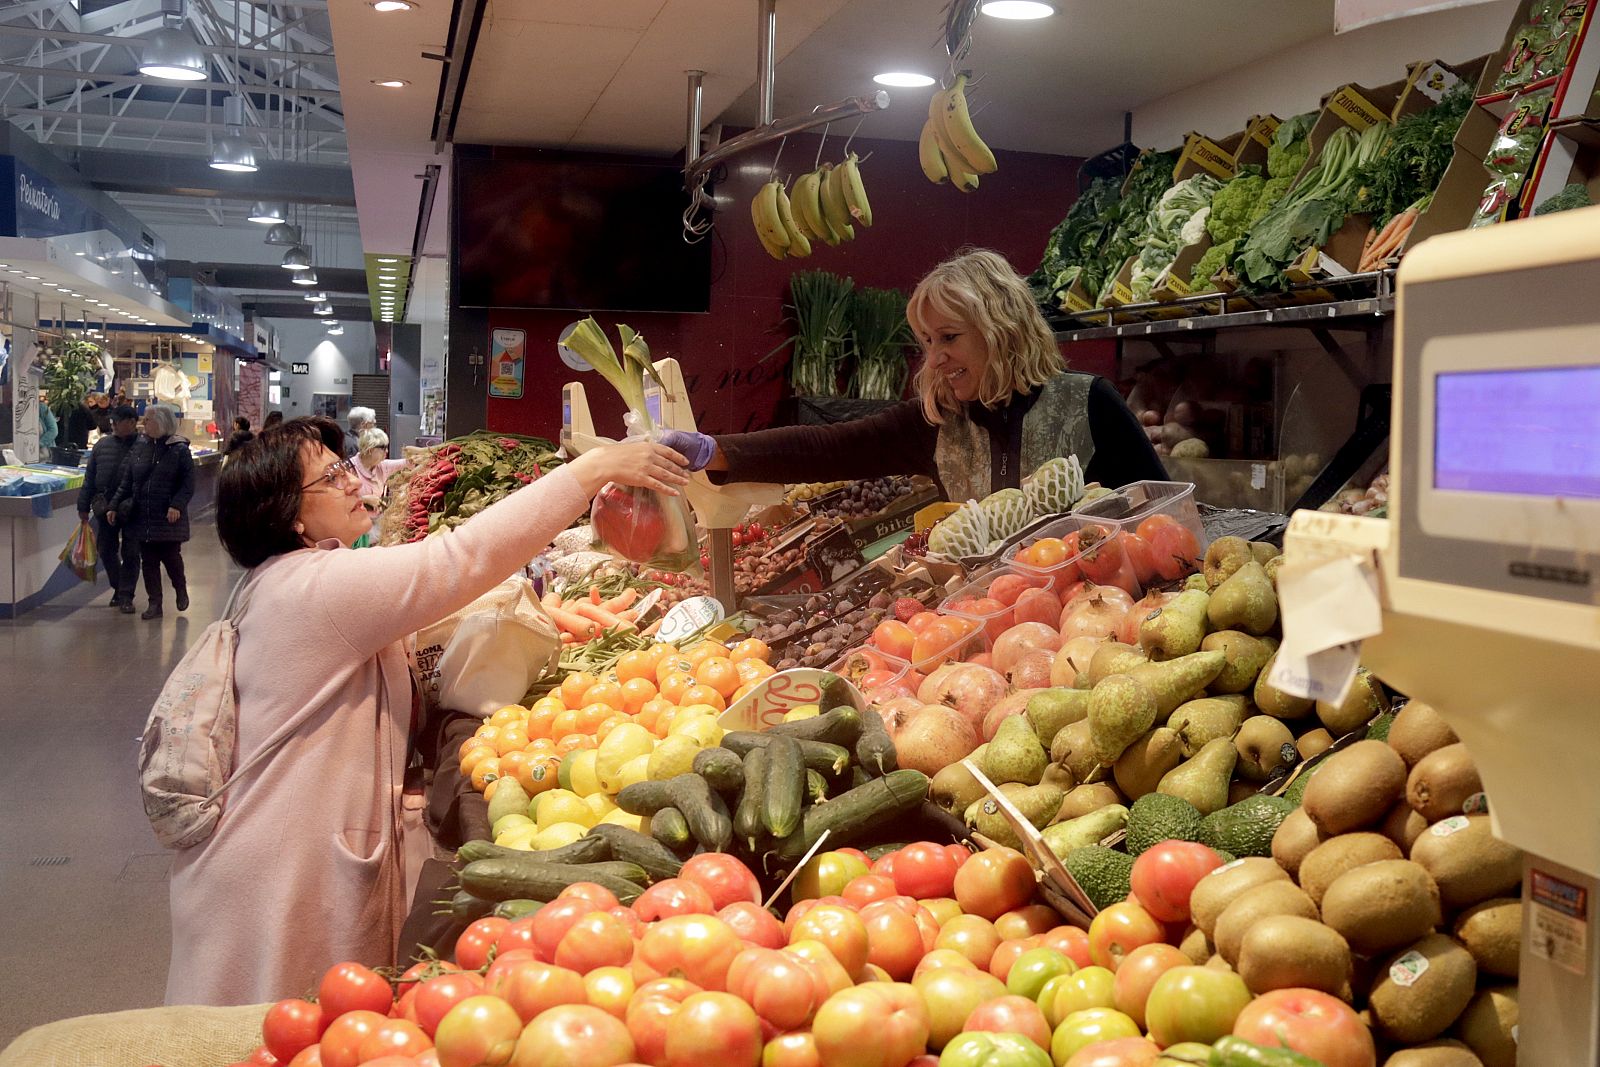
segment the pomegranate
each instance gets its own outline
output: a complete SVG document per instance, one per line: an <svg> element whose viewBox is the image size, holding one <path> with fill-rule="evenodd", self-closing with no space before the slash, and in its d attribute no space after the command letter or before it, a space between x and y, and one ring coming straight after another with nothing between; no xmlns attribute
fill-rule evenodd
<svg viewBox="0 0 1600 1067"><path fill-rule="evenodd" d="M924 704L940 703L940 693L945 680L951 673L965 665L958 662L950 662L942 665L930 672L919 686L916 695Z"/></svg>
<svg viewBox="0 0 1600 1067"><path fill-rule="evenodd" d="M1132 598L1124 591L1113 586L1096 586L1091 590L1087 590L1072 604L1063 611L1061 633L1066 640L1084 636L1112 639L1116 636L1124 619L1132 608Z"/></svg>
<svg viewBox="0 0 1600 1067"><path fill-rule="evenodd" d="M954 709L974 725L979 724L995 703L1005 697L1010 689L1005 678L993 669L973 664L957 664L955 669L941 679L937 685L924 686L918 693L927 703L944 705Z"/></svg>
<svg viewBox="0 0 1600 1067"><path fill-rule="evenodd" d="M983 719L981 725L982 740L986 742L992 740L1002 721L1008 717L1024 713L1029 699L1043 687L1020 690L995 703Z"/></svg>
<svg viewBox="0 0 1600 1067"><path fill-rule="evenodd" d="M1051 626L1036 622L1017 623L1005 631L996 640L991 651L993 668L1003 674L1009 674L1024 654L1035 649L1043 649L1052 653L1061 646L1062 640L1060 633Z"/></svg>
<svg viewBox="0 0 1600 1067"><path fill-rule="evenodd" d="M1049 685L1061 687L1074 688L1079 673L1087 669L1095 651L1103 642L1101 638L1092 636L1082 636L1066 641L1053 656Z"/></svg>
<svg viewBox="0 0 1600 1067"><path fill-rule="evenodd" d="M1018 660L1008 675L1011 685L1018 690L1043 688L1049 686L1053 667L1054 652L1044 648L1037 648L1028 651Z"/></svg>
<svg viewBox="0 0 1600 1067"><path fill-rule="evenodd" d="M912 696L901 696L879 706L878 710L889 736L893 739L910 719L926 705L919 698Z"/></svg>
<svg viewBox="0 0 1600 1067"><path fill-rule="evenodd" d="M918 770L931 776L950 764L966 757L979 745L977 730L967 718L951 708L938 705L928 705L909 719L894 738L898 763L901 768Z"/></svg>
<svg viewBox="0 0 1600 1067"><path fill-rule="evenodd" d="M1120 626L1115 640L1138 647L1139 643L1139 627L1148 616L1176 597L1177 593L1152 590L1131 607Z"/></svg>

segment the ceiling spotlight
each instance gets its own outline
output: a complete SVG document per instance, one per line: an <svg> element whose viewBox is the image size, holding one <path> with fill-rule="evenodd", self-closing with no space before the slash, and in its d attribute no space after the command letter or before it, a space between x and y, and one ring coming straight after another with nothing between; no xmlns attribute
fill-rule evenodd
<svg viewBox="0 0 1600 1067"><path fill-rule="evenodd" d="M258 201L252 205L247 218L251 223L270 224L280 224L285 222L288 213L286 205L274 204Z"/></svg>
<svg viewBox="0 0 1600 1067"><path fill-rule="evenodd" d="M378 284L380 288L391 289L395 288L397 283L393 281L385 280L380 280Z"/></svg>
<svg viewBox="0 0 1600 1067"><path fill-rule="evenodd" d="M344 333L342 326L333 326L326 332L331 336L338 336Z"/></svg>
<svg viewBox="0 0 1600 1067"><path fill-rule="evenodd" d="M340 326L339 320L335 319L327 319L325 322L325 326L331 329Z"/></svg>
<svg viewBox="0 0 1600 1067"><path fill-rule="evenodd" d="M292 284L308 286L315 286L318 282L317 274L314 269L308 268L297 270L291 275L291 280Z"/></svg>
<svg viewBox="0 0 1600 1067"><path fill-rule="evenodd" d="M412 0L368 0L369 5L381 13L387 13L412 10L419 6Z"/></svg>
<svg viewBox="0 0 1600 1067"><path fill-rule="evenodd" d="M935 84L935 79L923 74L911 72L888 72L875 75L873 81L884 86L904 88L917 88L929 86Z"/></svg>
<svg viewBox="0 0 1600 1067"><path fill-rule="evenodd" d="M301 240L301 232L299 227L285 223L277 223L268 230L265 239L265 244L273 246L291 246L298 245Z"/></svg>
<svg viewBox="0 0 1600 1067"><path fill-rule="evenodd" d="M244 139L244 98L236 93L225 98L223 112L226 135L216 143L211 153L210 166L214 169L230 172L247 173L258 170L252 146Z"/></svg>
<svg viewBox="0 0 1600 1067"><path fill-rule="evenodd" d="M391 264L399 262L397 257L375 257L376 262L380 263Z"/></svg>
<svg viewBox="0 0 1600 1067"><path fill-rule="evenodd" d="M300 244L296 244L287 251L281 259L280 266L285 269L297 271L310 268L312 264L311 256L307 248Z"/></svg>
<svg viewBox="0 0 1600 1067"><path fill-rule="evenodd" d="M320 292L315 293L307 293L303 295L303 299L309 302L326 302L327 298L326 293Z"/></svg>
<svg viewBox="0 0 1600 1067"><path fill-rule="evenodd" d="M372 79L372 83L378 87L391 88L400 88L410 84L409 80L401 79Z"/></svg>
<svg viewBox="0 0 1600 1067"><path fill-rule="evenodd" d="M207 61L194 37L183 29L184 11L184 0L163 0L164 25L143 41L143 54L138 68L141 74L163 80L190 81L204 80L207 75Z"/></svg>
<svg viewBox="0 0 1600 1067"><path fill-rule="evenodd" d="M1056 13L1053 5L1042 0L985 0L980 7L981 13L996 18L1014 20L1034 20L1050 17Z"/></svg>

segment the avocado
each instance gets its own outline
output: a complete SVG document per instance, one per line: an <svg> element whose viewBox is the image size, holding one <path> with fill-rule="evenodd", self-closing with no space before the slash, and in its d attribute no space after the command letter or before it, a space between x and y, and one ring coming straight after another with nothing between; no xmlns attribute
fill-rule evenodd
<svg viewBox="0 0 1600 1067"><path fill-rule="evenodd" d="M1072 850L1064 859L1064 864L1096 907L1103 909L1127 898L1130 891L1130 875L1133 857L1099 845L1091 845Z"/></svg>
<svg viewBox="0 0 1600 1067"><path fill-rule="evenodd" d="M1159 793L1150 793L1136 799L1130 809L1125 846L1130 856L1136 856L1161 841L1173 839L1192 841L1199 841L1202 815L1193 805L1181 798Z"/></svg>
<svg viewBox="0 0 1600 1067"><path fill-rule="evenodd" d="M1390 729L1396 717L1394 712L1382 712L1370 723L1364 739L1372 740L1387 741Z"/></svg>
<svg viewBox="0 0 1600 1067"><path fill-rule="evenodd" d="M1309 766L1303 767L1296 775L1282 795L1287 800L1298 807L1302 804L1304 794L1312 776L1321 769L1326 760Z"/></svg>
<svg viewBox="0 0 1600 1067"><path fill-rule="evenodd" d="M1272 840L1279 826L1295 806L1283 798L1257 794L1204 817L1199 826L1199 840L1211 848L1226 851L1236 856L1267 856L1272 854Z"/></svg>

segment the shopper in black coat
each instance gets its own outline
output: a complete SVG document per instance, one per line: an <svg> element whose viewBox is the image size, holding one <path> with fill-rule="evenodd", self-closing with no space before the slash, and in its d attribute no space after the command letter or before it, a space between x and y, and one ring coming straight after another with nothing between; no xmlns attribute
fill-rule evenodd
<svg viewBox="0 0 1600 1067"><path fill-rule="evenodd" d="M80 520L92 521L100 560L112 589L110 605L128 613L133 613L133 597L140 566L138 544L127 529L113 525L107 519L112 503L120 488L126 464L138 435L138 415L131 406L121 406L112 413L111 432L100 438L91 452L77 506Z"/></svg>
<svg viewBox="0 0 1600 1067"><path fill-rule="evenodd" d="M195 488L195 473L188 440L177 436L177 415L173 408L160 404L147 407L143 422L144 436L138 440L125 466L123 480L113 504L114 522L132 534L139 546L148 607L140 617L147 620L162 617L161 568L164 564L174 589L177 610L187 610L189 599L180 545L190 537L188 506Z"/></svg>

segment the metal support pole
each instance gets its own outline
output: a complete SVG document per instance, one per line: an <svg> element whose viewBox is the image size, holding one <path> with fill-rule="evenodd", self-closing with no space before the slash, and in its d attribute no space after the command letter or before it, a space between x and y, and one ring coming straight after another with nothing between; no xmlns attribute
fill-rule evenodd
<svg viewBox="0 0 1600 1067"><path fill-rule="evenodd" d="M701 132L704 70L688 70L687 121L685 167L691 166L698 158L701 152L700 136Z"/></svg>
<svg viewBox="0 0 1600 1067"><path fill-rule="evenodd" d="M738 609L738 600L734 579L732 533L730 528L713 528L708 531L711 564L710 583L712 596L721 603L726 613L732 616Z"/></svg>
<svg viewBox="0 0 1600 1067"><path fill-rule="evenodd" d="M776 0L758 0L758 12L757 89L758 93L758 126L765 126L771 123L774 117L776 16Z"/></svg>

